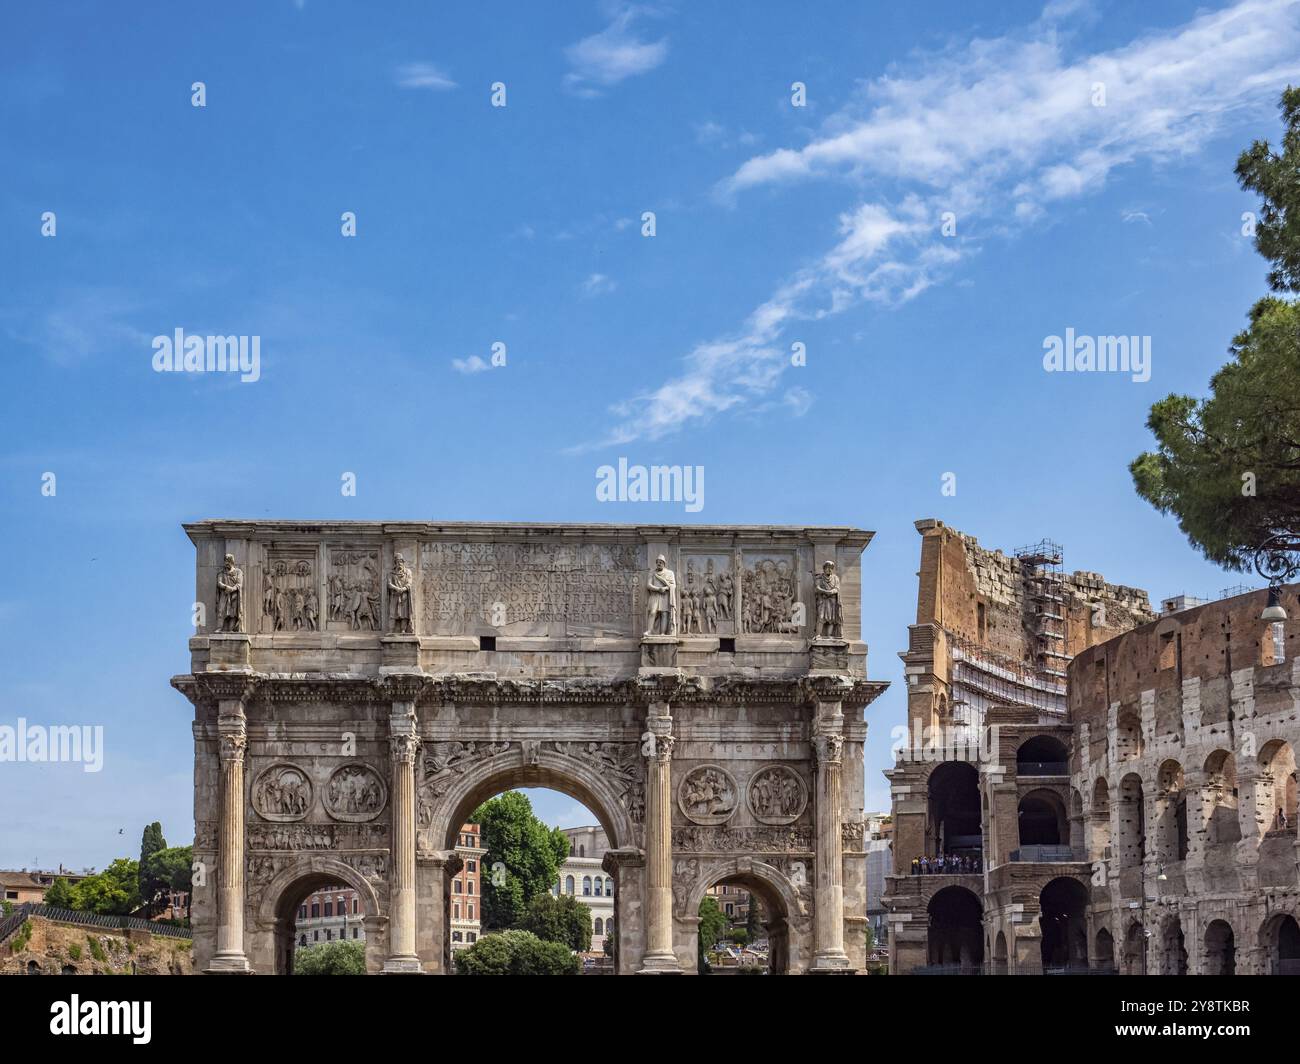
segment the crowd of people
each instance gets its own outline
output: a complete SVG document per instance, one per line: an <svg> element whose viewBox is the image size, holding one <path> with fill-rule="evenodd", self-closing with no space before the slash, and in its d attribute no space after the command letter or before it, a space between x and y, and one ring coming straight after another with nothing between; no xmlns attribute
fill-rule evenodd
<svg viewBox="0 0 1300 1064"><path fill-rule="evenodd" d="M915 858L911 862L911 875L948 874L969 874L982 872L982 859L978 856L965 856L953 854Z"/></svg>

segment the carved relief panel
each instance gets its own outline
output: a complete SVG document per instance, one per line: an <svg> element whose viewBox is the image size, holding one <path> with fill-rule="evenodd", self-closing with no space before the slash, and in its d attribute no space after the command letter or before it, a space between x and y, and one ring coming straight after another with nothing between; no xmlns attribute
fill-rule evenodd
<svg viewBox="0 0 1300 1064"><path fill-rule="evenodd" d="M756 821L765 824L783 825L792 823L800 817L807 805L807 788L802 778L792 768L782 765L775 765L759 771L751 778L748 789L748 802L750 811Z"/></svg>
<svg viewBox="0 0 1300 1064"><path fill-rule="evenodd" d="M277 763L262 771L253 783L251 800L254 810L262 819L273 822L290 822L303 820L309 811L312 800L312 785L305 771L295 765L284 763Z"/></svg>
<svg viewBox="0 0 1300 1064"><path fill-rule="evenodd" d="M745 552L743 557L742 586L742 630L748 634L802 634L807 621L807 605L802 599L797 553L793 552Z"/></svg>
<svg viewBox="0 0 1300 1064"><path fill-rule="evenodd" d="M732 555L724 553L693 553L684 551L682 555L682 571L679 575L680 618L679 629L680 634L712 634L731 635L736 632L735 608L736 590Z"/></svg>
<svg viewBox="0 0 1300 1064"><path fill-rule="evenodd" d="M645 810L643 760L637 743L555 741L551 745L559 753L585 761L595 766L603 777L617 789L620 801L634 822L643 822Z"/></svg>
<svg viewBox="0 0 1300 1064"><path fill-rule="evenodd" d="M327 630L346 631L382 631L380 558L378 549L329 548L325 612Z"/></svg>
<svg viewBox="0 0 1300 1064"><path fill-rule="evenodd" d="M386 784L378 772L369 766L361 763L352 763L336 769L330 778L324 790L323 803L330 816L339 821L357 823L373 820L385 808L387 796Z"/></svg>
<svg viewBox="0 0 1300 1064"><path fill-rule="evenodd" d="M705 825L719 824L731 819L738 806L738 789L734 779L727 771L716 765L709 764L698 766L687 773L678 785L678 802L682 812L690 822Z"/></svg>
<svg viewBox="0 0 1300 1064"><path fill-rule="evenodd" d="M262 583L261 632L319 631L321 611L316 573L316 551L314 547L274 548L268 550Z"/></svg>

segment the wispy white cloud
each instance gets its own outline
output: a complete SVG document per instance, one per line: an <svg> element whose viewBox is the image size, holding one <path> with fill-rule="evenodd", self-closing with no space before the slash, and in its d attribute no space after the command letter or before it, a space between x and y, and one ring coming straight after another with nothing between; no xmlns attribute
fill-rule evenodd
<svg viewBox="0 0 1300 1064"><path fill-rule="evenodd" d="M564 86L581 95L599 95L601 91L630 77L646 73L662 64L668 55L668 39L648 40L639 37L633 25L640 17L654 13L647 7L630 4L617 4L612 7L612 21L604 30L575 42L564 50L571 69L564 77Z"/></svg>
<svg viewBox="0 0 1300 1064"><path fill-rule="evenodd" d="M84 287L65 291L52 298L47 305L5 309L0 315L6 331L15 341L31 346L55 365L70 367L102 355L135 351L146 364L150 355L153 334L128 323L127 318L139 314L141 307L139 301L125 291L107 287Z"/></svg>
<svg viewBox="0 0 1300 1064"><path fill-rule="evenodd" d="M838 217L838 241L815 261L795 269L735 332L699 344L686 356L681 374L612 408L618 422L603 439L577 449L659 437L762 400L775 390L790 359L785 338L792 323L819 319L865 302L894 305L910 300L942 280L978 247L943 232L943 217L950 212L962 233L971 218L983 219L982 230L1012 237L1056 202L1098 192L1114 169L1139 162L1161 163L1194 153L1241 110L1271 110L1282 87L1300 75L1300 1L1244 0L1106 52L1070 58L1055 22L1085 5L1054 2L1039 20L1017 34L970 42L871 81L802 148L783 148L750 158L718 187L721 198L735 204L751 189L830 179L872 189L872 196Z"/></svg>
<svg viewBox="0 0 1300 1064"><path fill-rule="evenodd" d="M491 368L488 362L479 356L473 354L466 359L452 359L452 365L455 370L463 374L470 375L485 371Z"/></svg>
<svg viewBox="0 0 1300 1064"><path fill-rule="evenodd" d="M587 297L595 297L613 292L617 286L616 282L604 274L596 272L589 275L581 285L582 294Z"/></svg>
<svg viewBox="0 0 1300 1064"><path fill-rule="evenodd" d="M457 83L440 66L426 62L417 62L398 66L395 76L396 83L399 87L443 91L457 88Z"/></svg>

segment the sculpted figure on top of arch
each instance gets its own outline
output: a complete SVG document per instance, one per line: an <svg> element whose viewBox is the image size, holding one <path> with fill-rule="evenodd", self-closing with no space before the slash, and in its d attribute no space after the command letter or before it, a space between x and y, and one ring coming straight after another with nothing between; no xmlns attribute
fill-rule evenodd
<svg viewBox="0 0 1300 1064"><path fill-rule="evenodd" d="M222 633L231 632L244 632L243 597L244 575L242 570L236 566L234 556L226 553L223 568L216 577L217 599L217 631Z"/></svg>
<svg viewBox="0 0 1300 1064"><path fill-rule="evenodd" d="M840 580L835 571L834 563L828 560L823 564L822 571L816 578L815 587L817 618L817 636L823 638L833 638L838 639L842 637L842 609L840 599Z"/></svg>
<svg viewBox="0 0 1300 1064"><path fill-rule="evenodd" d="M398 553L394 557L393 568L388 580L390 621L391 630L398 634L413 634L412 615L412 585L413 575L402 554Z"/></svg>
<svg viewBox="0 0 1300 1064"><path fill-rule="evenodd" d="M677 635L677 590L675 574L667 566L665 556L659 555L656 560L655 567L647 582L646 635Z"/></svg>

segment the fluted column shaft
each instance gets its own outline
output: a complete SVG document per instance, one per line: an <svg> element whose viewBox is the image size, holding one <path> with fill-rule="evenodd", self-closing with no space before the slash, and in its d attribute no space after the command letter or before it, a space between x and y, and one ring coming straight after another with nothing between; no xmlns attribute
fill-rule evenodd
<svg viewBox="0 0 1300 1064"><path fill-rule="evenodd" d="M224 700L219 704L218 729L221 773L220 790L220 817L218 829L217 908L216 951L208 971L214 973L237 973L250 971L244 948L244 858L245 836L244 799L244 760L247 743L246 723L242 702L238 700Z"/></svg>
<svg viewBox="0 0 1300 1064"><path fill-rule="evenodd" d="M419 745L414 704L409 702L394 702L390 718L392 849L390 892L389 954L383 970L386 974L419 974L423 970L416 952L416 842L415 769Z"/></svg>
<svg viewBox="0 0 1300 1064"><path fill-rule="evenodd" d="M671 768L674 739L671 733L672 722L667 703L651 705L642 749L647 765L646 796L646 951L642 968L643 973L671 973L680 972L673 945L671 816Z"/></svg>
<svg viewBox="0 0 1300 1064"><path fill-rule="evenodd" d="M815 936L812 972L847 972L852 970L844 946L844 906L842 825L843 717L840 703L819 703L814 723L813 746L816 763L816 790L815 827L817 846L815 891Z"/></svg>

